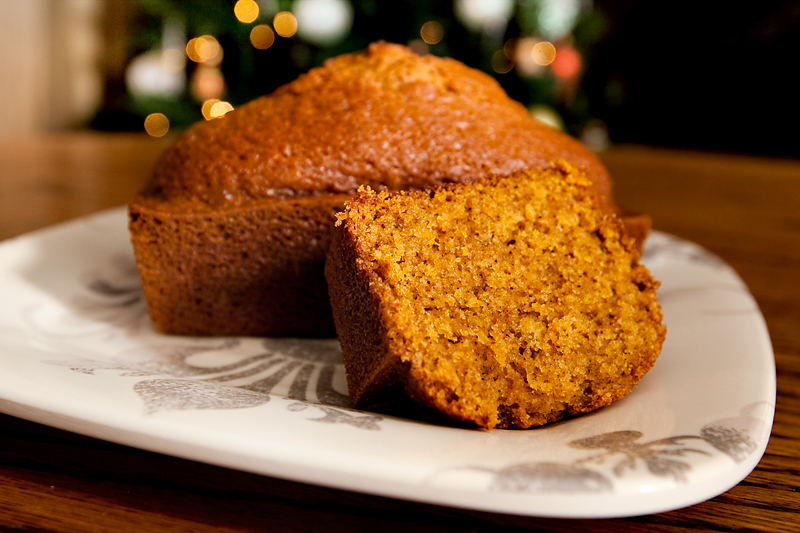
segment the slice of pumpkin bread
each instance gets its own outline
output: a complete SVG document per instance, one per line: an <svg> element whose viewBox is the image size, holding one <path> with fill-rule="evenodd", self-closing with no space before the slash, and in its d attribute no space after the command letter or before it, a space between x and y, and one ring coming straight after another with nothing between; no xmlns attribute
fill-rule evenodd
<svg viewBox="0 0 800 533"><path fill-rule="evenodd" d="M366 407L401 387L414 400L456 419L488 428L527 428L558 420L566 414L587 413L624 397L655 363L665 337L661 308L656 298L657 283L639 260L639 253L618 217L601 210L586 176L561 160L546 170L531 170L472 184L462 184L429 190L391 193L362 188L339 217L325 268L336 328L342 347L350 397L354 406Z"/></svg>

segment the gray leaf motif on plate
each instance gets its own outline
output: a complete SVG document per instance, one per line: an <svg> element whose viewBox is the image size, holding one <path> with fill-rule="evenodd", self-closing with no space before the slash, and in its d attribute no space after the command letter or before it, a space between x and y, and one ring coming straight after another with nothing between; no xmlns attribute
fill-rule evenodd
<svg viewBox="0 0 800 533"><path fill-rule="evenodd" d="M134 390L144 402L148 414L163 410L216 409L227 409L256 407L269 401L269 396L241 389L217 386L209 383L180 379L152 379L137 382L134 386Z"/></svg>
<svg viewBox="0 0 800 533"><path fill-rule="evenodd" d="M755 441L745 432L739 429L726 427L718 425L709 425L702 428L701 433L701 437L717 449L730 456L735 462L740 463L756 450L757 445Z"/></svg>
<svg viewBox="0 0 800 533"><path fill-rule="evenodd" d="M71 298L71 311L53 320L36 316L43 309L33 308L23 317L39 333L53 339L89 337L102 341L112 340L121 334L125 339L142 338L145 342L138 348L129 349L102 360L83 359L43 361L49 364L65 366L76 372L94 376L98 370L117 370L122 377L154 377L135 384L134 390L144 403L146 415L166 410L246 408L266 404L274 394L323 409L324 417L308 419L324 423L343 423L363 429L375 430L383 417L348 415L349 401L343 386L341 350L336 339L309 339L269 338L259 340L261 349L253 355L240 355L252 350L253 339L235 337L211 339L152 336L151 331L142 330L140 325L148 323L138 275L132 256L113 255L104 269L95 269L80 276L81 292ZM202 364L196 364L194 356L212 355Z"/></svg>
<svg viewBox="0 0 800 533"><path fill-rule="evenodd" d="M692 453L710 455L706 451L687 446L684 441L694 439L703 439L698 436L681 436L671 437L640 443L639 439L644 435L638 431L617 431L568 442L571 447L589 450L604 449L605 452L579 460L575 464L594 463L602 463L607 459L613 457L621 457L614 466L613 473L620 478L627 470L635 470L641 461L650 473L659 477L671 477L674 481L682 483L687 482L686 475L691 468L689 463L676 459Z"/></svg>
<svg viewBox="0 0 800 533"><path fill-rule="evenodd" d="M759 403L746 406L739 416L715 421L704 426L698 435L685 435L642 441L643 433L633 430L609 432L567 442L572 449L588 451L603 450L567 463L549 462L544 461L515 463L499 468L491 468L470 466L442 469L430 476L428 481L455 473L476 473L489 475L488 490L503 492L537 494L548 493L581 493L588 494L614 492L614 479L624 477L627 472L637 470L641 464L651 476L670 479L679 484L688 483L687 475L692 469L692 463L685 460L690 454L709 455L713 453L689 444L693 442L729 456L734 462L739 463L757 450L754 436L760 432L765 421L752 413L767 404Z"/></svg>
<svg viewBox="0 0 800 533"><path fill-rule="evenodd" d="M700 436L713 447L729 456L737 463L741 463L757 450L758 444L753 436L763 433L765 423L763 413L759 417L759 411L774 411L774 405L764 402L755 402L746 406L740 411L739 416L717 420L705 425L700 432Z"/></svg>
<svg viewBox="0 0 800 533"><path fill-rule="evenodd" d="M93 376L99 370L116 370L129 377L150 376L170 376L141 381L134 386L134 390L143 400L148 414L166 410L241 408L261 405L269 401L270 395L277 386L283 385L286 398L321 406L349 407L348 397L334 387L336 366L341 364L341 357L336 340L262 339L259 353L216 364L193 364L192 357L206 353L233 351L245 340L240 338L218 339L187 339L183 345L155 345L122 352L109 361L98 361L87 359L64 361L49 361L49 363L68 367L77 372ZM374 417L371 424L350 424L368 430L382 417ZM329 422L324 416L320 421Z"/></svg>

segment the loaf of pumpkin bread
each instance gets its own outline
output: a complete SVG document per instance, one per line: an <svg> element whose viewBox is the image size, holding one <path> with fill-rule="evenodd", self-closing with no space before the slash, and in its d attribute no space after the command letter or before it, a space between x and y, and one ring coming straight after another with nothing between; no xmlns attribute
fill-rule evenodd
<svg viewBox="0 0 800 533"><path fill-rule="evenodd" d="M608 174L597 158L574 139L534 120L522 105L510 99L492 78L455 60L416 54L403 46L377 42L362 52L335 58L272 93L236 108L221 118L200 122L186 130L160 159L150 184L129 204L129 228L149 312L155 328L164 333L195 335L253 335L326 336L335 334L323 271L335 215L363 184L377 190L423 189L450 183L474 182L489 174L508 174L527 168L544 168L554 159L562 158L583 169L604 208L615 211ZM648 227L635 224L643 238Z"/></svg>

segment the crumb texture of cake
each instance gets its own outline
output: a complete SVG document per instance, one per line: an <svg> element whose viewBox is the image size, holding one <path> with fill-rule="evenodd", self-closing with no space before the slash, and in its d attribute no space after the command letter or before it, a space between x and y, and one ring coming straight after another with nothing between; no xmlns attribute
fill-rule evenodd
<svg viewBox="0 0 800 533"><path fill-rule="evenodd" d="M606 209L614 211L609 176L598 158L574 139L534 120L523 106L509 98L494 79L455 60L414 54L407 47L377 42L362 52L334 58L270 94L240 106L220 118L196 123L175 140L159 160L150 183L129 205L130 233L151 318L156 329L170 334L214 335L333 336L335 332L323 271L335 215L363 184L379 190L425 189L445 184L476 181L490 174L509 174L529 167L546 168L552 160L562 158L583 169Z"/></svg>
<svg viewBox="0 0 800 533"><path fill-rule="evenodd" d="M666 334L656 293L658 284L639 260L639 253L618 217L601 210L585 175L562 161L545 170L531 170L472 184L462 184L426 191L391 193L362 188L339 218L326 265L329 292L343 351L351 402L362 407L402 389L413 399L452 418L488 428L527 428L603 407L627 395L657 360Z"/></svg>

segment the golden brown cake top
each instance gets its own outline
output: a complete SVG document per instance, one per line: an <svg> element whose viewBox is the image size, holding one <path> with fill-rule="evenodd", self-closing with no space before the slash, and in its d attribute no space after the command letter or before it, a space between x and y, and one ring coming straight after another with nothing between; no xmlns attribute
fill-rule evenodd
<svg viewBox="0 0 800 533"><path fill-rule="evenodd" d="M238 107L221 118L194 124L168 149L156 170L149 194L166 201L190 202L214 208L267 198L282 198L323 193L353 193L362 184L378 189L425 188L452 182L471 182L489 174L507 174L529 167L543 168L560 157L585 169L600 196L610 200L610 182L601 162L577 141L534 120L523 106L509 98L494 79L455 60L430 56L421 56L400 45L374 43L364 52L336 57L270 94Z"/></svg>

